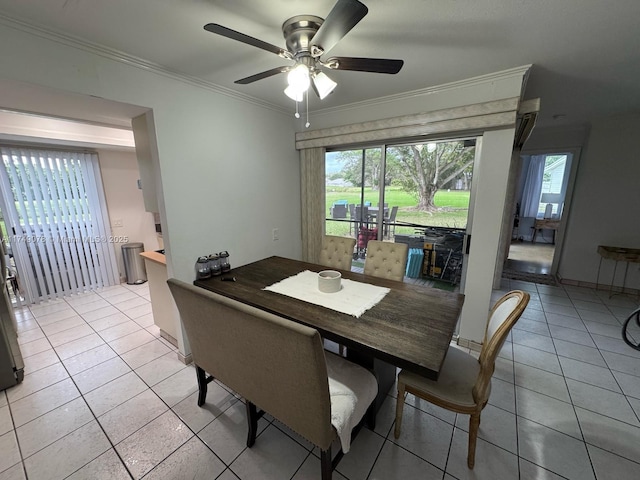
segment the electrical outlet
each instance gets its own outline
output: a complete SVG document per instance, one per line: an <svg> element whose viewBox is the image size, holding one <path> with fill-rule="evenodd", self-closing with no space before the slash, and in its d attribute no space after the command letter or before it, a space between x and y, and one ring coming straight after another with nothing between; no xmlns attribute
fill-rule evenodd
<svg viewBox="0 0 640 480"><path fill-rule="evenodd" d="M123 220L121 219L113 219L112 222L112 227L122 227L123 225Z"/></svg>
<svg viewBox="0 0 640 480"><path fill-rule="evenodd" d="M274 228L272 231L272 240L275 241L279 240L279 230L278 228Z"/></svg>

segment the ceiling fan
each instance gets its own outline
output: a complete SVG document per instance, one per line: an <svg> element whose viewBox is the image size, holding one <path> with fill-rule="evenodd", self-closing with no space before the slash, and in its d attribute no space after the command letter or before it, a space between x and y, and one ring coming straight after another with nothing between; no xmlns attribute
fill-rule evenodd
<svg viewBox="0 0 640 480"><path fill-rule="evenodd" d="M288 73L288 86L285 90L285 94L297 102L301 102L310 85L321 100L334 90L337 84L323 72L322 68L333 70L345 70L392 74L398 73L404 64L403 60L371 58L343 57L332 57L325 60L320 58L335 46L368 12L368 8L358 0L338 0L325 19L312 15L301 15L290 18L283 23L282 29L286 44L286 49L281 48L218 24L210 23L204 26L205 30L273 53L285 59L294 61L293 65L278 67L234 81L238 84L248 84L281 73Z"/></svg>

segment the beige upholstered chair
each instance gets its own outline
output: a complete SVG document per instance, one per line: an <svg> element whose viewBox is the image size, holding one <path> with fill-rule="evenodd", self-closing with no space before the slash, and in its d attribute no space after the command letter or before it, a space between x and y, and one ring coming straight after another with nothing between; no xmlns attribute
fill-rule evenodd
<svg viewBox="0 0 640 480"><path fill-rule="evenodd" d="M356 239L347 237L325 235L321 252L319 258L319 263L325 266L338 269L346 270L350 270L353 256Z"/></svg>
<svg viewBox="0 0 640 480"><path fill-rule="evenodd" d="M323 239L323 244L318 263L328 267L345 270L350 270L352 262L356 239L347 237L326 235ZM339 345L339 352L340 356L344 356L346 350L343 345ZM325 344L333 342L325 339Z"/></svg>
<svg viewBox="0 0 640 480"><path fill-rule="evenodd" d="M364 270L364 274L400 281L403 281L406 269L408 254L408 245L406 244L371 240L368 242Z"/></svg>
<svg viewBox="0 0 640 480"><path fill-rule="evenodd" d="M198 406L205 404L208 383L215 378L245 398L248 422L247 446L251 447L256 440L258 418L266 412L321 449L322 480L330 480L332 470L337 460L332 461L331 448L334 438L339 437L344 454L348 451L353 428L359 424L369 409L368 416L373 414L373 403L378 391L377 381L372 373L360 366L323 350L319 331L181 281L171 278L168 284L177 306L191 347L199 390Z"/></svg>
<svg viewBox="0 0 640 480"><path fill-rule="evenodd" d="M479 359L455 347L449 348L437 381L431 380L403 369L398 376L398 390L396 411L395 438L400 436L405 393L407 392L453 412L470 415L468 454L468 467L473 469L475 461L475 450L481 412L489 398L491 387L491 377L494 371L495 359L512 327L519 318L529 302L530 294L515 289L498 300L491 310Z"/></svg>

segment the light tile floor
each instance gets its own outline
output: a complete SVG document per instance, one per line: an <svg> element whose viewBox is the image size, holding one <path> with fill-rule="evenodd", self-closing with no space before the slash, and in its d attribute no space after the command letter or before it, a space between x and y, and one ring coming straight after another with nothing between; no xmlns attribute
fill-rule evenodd
<svg viewBox="0 0 640 480"><path fill-rule="evenodd" d="M277 422L266 418L260 419L260 433L254 448L245 448L246 424L243 403L221 385L212 382L204 409L197 407L195 369L178 362L174 347L161 338L153 323L147 286L119 286L18 311L20 337L27 373L21 384L0 393L0 479L215 479L319 479L318 450ZM531 301L501 353L496 366L491 398L483 413L474 471L466 467L467 417L450 413L409 396L400 439L393 438L395 400L393 391L380 411L375 432L364 428L334 473L334 479L368 480L411 479L636 479L640 477L640 353L621 342L620 323L638 303L626 296L612 297L583 288L548 286L505 280L501 291L494 292L494 298L514 287L531 292Z"/></svg>

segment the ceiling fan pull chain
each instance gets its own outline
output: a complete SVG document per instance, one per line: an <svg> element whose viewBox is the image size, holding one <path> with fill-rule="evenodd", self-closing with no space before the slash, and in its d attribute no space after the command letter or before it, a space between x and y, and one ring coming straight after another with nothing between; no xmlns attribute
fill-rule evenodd
<svg viewBox="0 0 640 480"><path fill-rule="evenodd" d="M298 109L298 103L299 102L295 101L296 109L295 116L294 114L295 118L300 118L300 115Z"/></svg>
<svg viewBox="0 0 640 480"><path fill-rule="evenodd" d="M308 89L305 93L306 103L306 119L305 128L309 128L310 124L309 119L309 112L308 95L309 97Z"/></svg>

